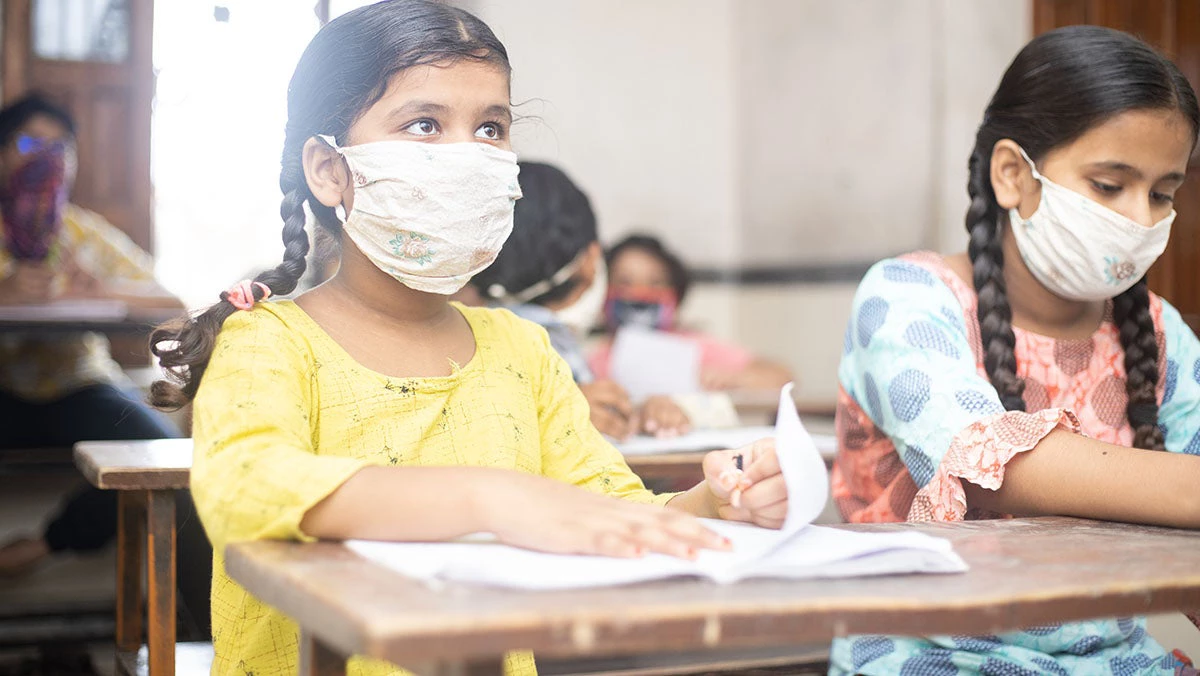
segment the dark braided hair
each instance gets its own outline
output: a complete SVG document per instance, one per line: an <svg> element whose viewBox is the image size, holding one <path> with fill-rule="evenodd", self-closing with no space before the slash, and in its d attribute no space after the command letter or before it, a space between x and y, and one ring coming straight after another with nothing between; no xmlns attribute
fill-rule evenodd
<svg viewBox="0 0 1200 676"><path fill-rule="evenodd" d="M317 33L301 57L288 87L288 114L280 173L282 234L285 250L282 263L254 278L280 297L292 293L305 272L310 243L305 229L307 204L319 224L337 237L341 224L333 210L314 199L308 187L302 162L302 150L309 138L319 134L331 134L343 145L350 127L361 114L382 97L391 78L399 72L418 65L441 64L470 59L493 63L507 74L510 70L507 52L488 26L470 13L432 0L394 0L358 8L330 22ZM236 310L223 292L219 302L197 315L161 326L151 335L151 349L169 375L167 380L156 382L151 391L151 403L162 408L179 408L193 399L212 354L222 323ZM262 300L264 291L257 285L253 285L254 300Z"/></svg>
<svg viewBox="0 0 1200 676"><path fill-rule="evenodd" d="M968 193L971 201L966 217L974 284L978 297L978 314L985 369L1006 410L1025 410L1024 381L1017 376L1012 315L1003 274L1002 235L1008 219L996 200L990 178L991 154L998 140L1012 139L1036 161L1053 149L1069 143L1114 116L1132 110L1176 110L1190 123L1194 135L1200 128L1200 107L1193 89L1176 66L1145 43L1126 33L1096 26L1071 26L1048 32L1032 40L1013 60L988 106L969 161ZM1127 376L1127 417L1134 430L1135 447L1163 450L1163 436L1157 425L1158 346L1149 307L1149 293L1144 278L1113 300L1113 320L1119 329Z"/></svg>

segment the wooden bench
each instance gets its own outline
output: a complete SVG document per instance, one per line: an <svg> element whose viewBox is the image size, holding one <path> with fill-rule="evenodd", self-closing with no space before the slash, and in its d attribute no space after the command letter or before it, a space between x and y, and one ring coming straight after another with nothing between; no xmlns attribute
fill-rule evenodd
<svg viewBox="0 0 1200 676"><path fill-rule="evenodd" d="M73 449L66 447L48 447L44 448L25 448L0 450L0 473L9 474L21 474L25 473L67 469L74 471L73 460Z"/></svg>
<svg viewBox="0 0 1200 676"><path fill-rule="evenodd" d="M118 656L117 667L121 673L132 674L130 655L136 655L141 647L144 626L148 650L148 669L150 676L167 676L175 673L176 641L176 566L175 491L187 488L191 462L191 440L174 440L89 442L79 443L75 449L76 464L90 483L99 489L120 491L118 501L116 639ZM146 614L142 610L143 570L146 577Z"/></svg>

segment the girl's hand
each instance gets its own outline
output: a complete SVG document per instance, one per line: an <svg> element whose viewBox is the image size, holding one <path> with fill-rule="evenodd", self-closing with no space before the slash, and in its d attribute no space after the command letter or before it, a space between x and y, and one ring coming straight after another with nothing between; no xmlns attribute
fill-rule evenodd
<svg viewBox="0 0 1200 676"><path fill-rule="evenodd" d="M773 438L765 438L740 449L708 452L703 462L705 482L716 502L716 512L722 519L745 522L776 529L782 526L787 513L788 499L785 482L780 467ZM740 453L743 458L743 471L738 473L735 458Z"/></svg>
<svg viewBox="0 0 1200 676"><path fill-rule="evenodd" d="M702 388L707 391L724 391L739 388L741 381L741 374L735 371L725 369L708 367L702 370L700 374L700 383Z"/></svg>
<svg viewBox="0 0 1200 676"><path fill-rule="evenodd" d="M70 298L101 298L105 296L102 282L96 276L80 265L76 257L72 255L67 255L61 265L67 277L66 291L64 295Z"/></svg>
<svg viewBox="0 0 1200 676"><path fill-rule="evenodd" d="M633 421L634 411L628 395L622 387L610 380L601 380L579 386L589 404L591 422L601 433L618 440L625 440L634 432Z"/></svg>
<svg viewBox="0 0 1200 676"><path fill-rule="evenodd" d="M538 476L513 473L513 477L505 477L483 506L481 518L487 529L508 545L555 553L601 555L630 558L654 552L693 560L700 549L728 550L731 545L726 539L708 530L692 515L669 508L635 503L589 492L574 486Z"/></svg>
<svg viewBox="0 0 1200 676"><path fill-rule="evenodd" d="M0 302L7 304L27 304L48 302L56 296L54 285L56 271L47 263L18 262L14 264L12 274L0 281Z"/></svg>
<svg viewBox="0 0 1200 676"><path fill-rule="evenodd" d="M655 396L647 399L643 405L638 415L638 431L661 438L673 437L688 433L692 429L687 415L680 406L668 396Z"/></svg>

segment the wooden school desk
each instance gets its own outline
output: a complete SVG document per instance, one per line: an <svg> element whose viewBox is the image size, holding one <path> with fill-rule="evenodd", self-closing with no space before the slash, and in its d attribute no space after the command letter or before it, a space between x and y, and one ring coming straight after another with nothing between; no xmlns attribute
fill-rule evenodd
<svg viewBox="0 0 1200 676"><path fill-rule="evenodd" d="M118 672L129 674L136 673L137 653L142 643L142 628L146 627L149 676L175 674L176 610L176 562L175 491L188 487L192 455L192 441L188 439L147 441L83 442L75 447L76 464L90 483L101 490L118 490L116 643ZM147 575L147 619L142 612L143 558Z"/></svg>
<svg viewBox="0 0 1200 676"><path fill-rule="evenodd" d="M301 675L343 674L346 655L366 655L421 669L424 674L500 674L502 653L526 648L546 657L616 656L695 650L787 646L857 633L982 634L1084 618L1200 609L1200 532L1165 529L1064 518L1040 518L942 524L883 524L838 526L859 531L915 530L950 539L972 570L960 575L910 575L811 581L753 580L727 586L696 580L673 580L593 590L529 592L447 584L436 590L374 564L338 544L266 542L232 544L226 550L226 571L252 594L296 620L301 630Z"/></svg>
<svg viewBox="0 0 1200 676"><path fill-rule="evenodd" d="M686 450L647 454L625 454L624 458L629 467L646 482L654 482L676 487L693 485L704 479L702 461L707 452L721 449L714 447L700 451ZM831 466L837 455L836 439L825 435L813 435L819 451L827 466ZM669 446L671 440L662 440L663 446ZM622 450L622 443L614 443L618 450Z"/></svg>
<svg viewBox="0 0 1200 676"><path fill-rule="evenodd" d="M133 334L148 333L154 326L179 316L182 311L161 309L144 309L130 310L121 302L79 300L44 304L16 305L0 305L0 333L42 334L42 335L93 331L110 334Z"/></svg>

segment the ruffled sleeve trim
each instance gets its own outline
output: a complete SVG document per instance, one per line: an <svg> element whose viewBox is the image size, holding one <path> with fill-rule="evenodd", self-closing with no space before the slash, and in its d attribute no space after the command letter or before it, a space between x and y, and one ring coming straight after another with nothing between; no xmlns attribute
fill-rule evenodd
<svg viewBox="0 0 1200 676"><path fill-rule="evenodd" d="M1051 432L1060 427L1075 433L1081 433L1081 425L1074 413L1066 409L1052 408L1032 413L1012 411L990 415L969 425L954 437L933 479L915 495L908 517L908 521L961 521L966 517L967 505L962 480L996 491L1002 484L1007 463L1018 454L1032 449Z"/></svg>

